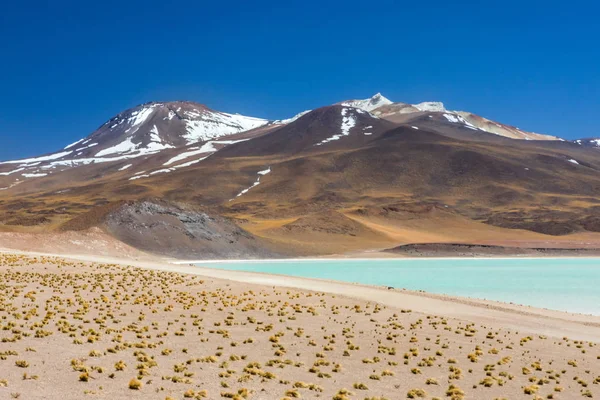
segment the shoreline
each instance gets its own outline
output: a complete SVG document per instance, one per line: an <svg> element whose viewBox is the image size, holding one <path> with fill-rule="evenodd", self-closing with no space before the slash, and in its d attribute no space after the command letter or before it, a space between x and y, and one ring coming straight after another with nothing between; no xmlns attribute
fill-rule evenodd
<svg viewBox="0 0 600 400"><path fill-rule="evenodd" d="M6 345L0 383L0 398L21 393L32 399L58 398L76 400L93 395L98 398L123 399L238 398L291 399L348 398L349 388L361 398L375 399L386 398L447 398L448 390L457 389L468 398L520 398L534 390L544 399L559 389L562 398L577 398L589 381L589 396L598 397L598 363L600 339L600 318L521 306L332 281L247 272L171 264L160 260L130 260L102 257L58 257L0 253L1 272L11 306L2 308L0 315L8 328L1 336ZM557 378L555 384L532 386L533 380ZM20 313L26 316L13 323ZM21 331L36 334L16 335Z"/></svg>
<svg viewBox="0 0 600 400"><path fill-rule="evenodd" d="M305 291L327 293L353 299L379 303L397 309L410 309L415 312L511 329L560 338L567 336L574 339L600 342L600 316L581 314L480 299L476 299L400 289L388 290L380 286L372 286L354 283L262 273L216 269L199 266L189 266L190 262L178 260L136 260L113 257L100 257L64 254L46 254L31 252L23 252L0 249L2 253L55 257L79 261L117 264L151 270L157 270L205 277L225 281L238 282L261 286L270 286L292 288Z"/></svg>
<svg viewBox="0 0 600 400"><path fill-rule="evenodd" d="M350 285L354 287L361 287L388 291L407 293L413 295L433 298L465 304L484 304L488 307L499 309L506 309L512 307L522 308L524 313L528 310L541 310L545 311L563 313L574 316L598 318L600 324L600 312L597 314L563 310L524 304L516 302L464 296L445 293L438 293L425 290L364 283L344 280L290 275L283 273L277 273L257 271L250 271L230 269L212 268L208 266L199 265L195 265L191 268L199 268L204 271L208 271L217 275L234 273L235 274L241 273L262 276L268 278L277 278L283 281L288 280L297 279L335 284ZM534 266L541 269L544 266ZM312 261L321 261L319 258ZM279 285L284 286L285 282ZM175 264L178 265L186 265L184 264ZM236 281L236 279L229 279Z"/></svg>
<svg viewBox="0 0 600 400"><path fill-rule="evenodd" d="M358 300L373 301L394 308L407 308L403 305L409 304L412 311L424 314L442 316L471 322L496 324L500 321L504 321L502 326L516 330L527 329L529 332L557 337L576 335L581 340L600 341L600 316L595 315L570 312L484 299L471 298L404 289L389 290L382 286L369 285L358 283L257 272L237 271L217 269L195 266L199 270L196 274L201 276L238 282L270 286L284 287L339 295ZM579 329L591 329L583 334ZM562 326L554 326L553 321ZM529 317L533 321L526 321Z"/></svg>
<svg viewBox="0 0 600 400"><path fill-rule="evenodd" d="M329 256L302 258L303 257L271 259L219 259L189 260L179 260L169 262L176 265L210 263L246 263L259 262L263 263L274 262L288 262L311 261L387 261L391 260L402 261L429 260L496 260L535 259L543 260L552 259L598 259L600 262L600 256L549 256L545 257L535 256L517 256L483 257L479 256L475 257L420 257L398 256L393 255L389 257L344 257L340 256L332 257Z"/></svg>
<svg viewBox="0 0 600 400"><path fill-rule="evenodd" d="M121 262L138 261L161 262L177 265L208 263L217 263L288 262L311 261L346 261L350 260L363 261L377 261L390 260L403 261L426 260L494 260L536 259L540 260L555 259L600 259L600 255L596 256L584 255L579 256L575 255L552 255L546 256L534 255L468 256L409 256L393 253L388 253L381 251L367 251L355 253L299 257L254 259L250 258L242 259L184 259L160 256L149 253L142 253L142 256L133 258L112 256L113 255L98 255L86 253L55 253L39 251L15 249L0 247L0 253L27 254L25 255L60 257L65 257L87 261L91 258L98 259L117 260Z"/></svg>

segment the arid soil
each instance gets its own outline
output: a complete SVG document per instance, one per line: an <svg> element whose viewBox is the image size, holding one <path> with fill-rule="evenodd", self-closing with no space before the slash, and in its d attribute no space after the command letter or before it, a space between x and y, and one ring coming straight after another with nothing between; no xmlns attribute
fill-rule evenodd
<svg viewBox="0 0 600 400"><path fill-rule="evenodd" d="M227 273L190 267L148 264L141 268L115 264L74 261L53 257L0 254L0 398L34 399L76 399L89 398L116 399L182 399L186 398L281 399L305 398L348 399L403 399L407 398L444 399L572 399L600 396L600 349L595 343L562 336L563 331L579 326L581 333L600 339L596 318L532 310L529 315L510 307L500 311L489 304L480 305L478 313L467 313L477 305L412 294L357 286L352 297L352 285L339 284L350 294L329 294L327 290L342 291L333 284L313 282L313 290L286 288L279 285L286 278L260 276L251 284L250 274L233 277L239 281L216 278ZM540 334L535 326L528 330L519 322L527 319L555 326L549 335ZM502 315L513 319L514 327L489 317ZM288 284L301 286L305 280L294 280Z"/></svg>
<svg viewBox="0 0 600 400"><path fill-rule="evenodd" d="M116 239L99 228L92 228L84 231L50 232L46 233L38 232L33 233L27 232L0 232L0 251L33 252L57 254L91 255L103 257L118 257L122 259L153 259L153 257Z"/></svg>

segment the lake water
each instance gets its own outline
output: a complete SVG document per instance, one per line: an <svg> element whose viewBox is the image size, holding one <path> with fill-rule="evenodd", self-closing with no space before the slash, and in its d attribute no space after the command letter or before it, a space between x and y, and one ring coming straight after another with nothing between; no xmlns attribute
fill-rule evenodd
<svg viewBox="0 0 600 400"><path fill-rule="evenodd" d="M335 280L372 285L390 286L434 293L501 301L572 312L600 315L600 259L556 259L544 258L542 259L439 259L311 260L274 261L204 262L198 264L217 269L235 270Z"/></svg>

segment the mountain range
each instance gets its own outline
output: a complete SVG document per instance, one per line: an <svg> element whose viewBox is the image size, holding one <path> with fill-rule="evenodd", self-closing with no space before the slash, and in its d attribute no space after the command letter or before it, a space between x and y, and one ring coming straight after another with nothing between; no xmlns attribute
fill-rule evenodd
<svg viewBox="0 0 600 400"><path fill-rule="evenodd" d="M600 139L589 138L569 141L553 136L530 132L467 112L447 110L439 101L410 104L391 101L379 93L365 100L347 100L276 121L222 112L188 101L145 103L118 114L87 136L55 152L25 159L0 161L0 230L23 232L83 231L98 228L118 239L143 250L180 257L221 257L314 255L376 250L416 243L465 243L585 247L595 245L600 233ZM154 241L141 240L154 235Z"/></svg>

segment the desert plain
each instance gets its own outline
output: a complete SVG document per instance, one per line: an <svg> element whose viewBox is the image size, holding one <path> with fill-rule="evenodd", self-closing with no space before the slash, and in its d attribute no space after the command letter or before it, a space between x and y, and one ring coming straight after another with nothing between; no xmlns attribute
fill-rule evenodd
<svg viewBox="0 0 600 400"><path fill-rule="evenodd" d="M575 399L600 397L600 318L500 303L453 298L403 290L259 274L231 272L156 262L97 262L40 255L0 253L0 398L43 399L49 398L74 399L336 399Z"/></svg>

